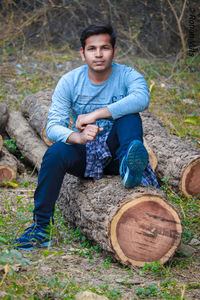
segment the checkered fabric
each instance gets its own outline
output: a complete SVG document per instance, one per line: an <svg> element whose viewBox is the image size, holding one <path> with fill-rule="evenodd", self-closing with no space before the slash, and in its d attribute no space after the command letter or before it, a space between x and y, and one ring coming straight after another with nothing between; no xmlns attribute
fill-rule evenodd
<svg viewBox="0 0 200 300"><path fill-rule="evenodd" d="M86 145L86 167L84 175L86 177L90 177L100 179L103 175L103 169L109 164L112 159L112 157L108 146L106 142L109 132L108 132L104 134L104 135L96 137L95 141L88 141ZM159 189L159 185L157 180L155 174L152 169L150 164L149 162L143 173L142 179L141 183L145 186L151 185Z"/></svg>
<svg viewBox="0 0 200 300"><path fill-rule="evenodd" d="M112 158L109 148L106 142L109 132L108 132L104 134L104 135L96 137L95 141L88 141L86 144L86 167L84 175L86 177L90 177L100 179L103 175L103 168L105 168L110 162Z"/></svg>

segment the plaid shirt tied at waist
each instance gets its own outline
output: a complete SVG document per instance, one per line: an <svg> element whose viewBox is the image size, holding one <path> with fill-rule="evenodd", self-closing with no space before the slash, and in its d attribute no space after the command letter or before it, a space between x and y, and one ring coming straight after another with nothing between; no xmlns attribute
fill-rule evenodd
<svg viewBox="0 0 200 300"><path fill-rule="evenodd" d="M88 141L86 144L86 167L84 175L86 177L90 177L100 179L103 175L103 169L111 162L112 158L109 148L106 142L107 138L108 138L109 132L108 132L104 134L104 135L96 137L95 141ZM150 163L148 163L148 164L144 171L142 176L142 180L141 184L145 186L151 185L159 189L159 185L157 180L155 174L152 169Z"/></svg>

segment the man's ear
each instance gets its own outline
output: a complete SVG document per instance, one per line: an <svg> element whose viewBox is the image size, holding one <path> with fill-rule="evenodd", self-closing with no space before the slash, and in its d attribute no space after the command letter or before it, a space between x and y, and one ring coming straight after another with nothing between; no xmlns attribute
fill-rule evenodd
<svg viewBox="0 0 200 300"><path fill-rule="evenodd" d="M85 61L84 49L81 47L80 50L81 57L83 62Z"/></svg>
<svg viewBox="0 0 200 300"><path fill-rule="evenodd" d="M113 59L115 59L117 55L117 46L115 46L113 50Z"/></svg>

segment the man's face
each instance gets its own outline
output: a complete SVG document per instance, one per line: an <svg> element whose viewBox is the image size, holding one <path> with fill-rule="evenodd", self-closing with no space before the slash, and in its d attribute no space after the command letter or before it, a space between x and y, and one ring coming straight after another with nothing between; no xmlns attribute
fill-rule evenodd
<svg viewBox="0 0 200 300"><path fill-rule="evenodd" d="M87 63L90 70L94 72L105 72L111 68L111 64L113 59L115 58L117 49L115 46L113 50L113 48L111 43L109 34L100 34L96 35L92 35L86 39L85 49L81 48L80 50L81 56L83 61Z"/></svg>

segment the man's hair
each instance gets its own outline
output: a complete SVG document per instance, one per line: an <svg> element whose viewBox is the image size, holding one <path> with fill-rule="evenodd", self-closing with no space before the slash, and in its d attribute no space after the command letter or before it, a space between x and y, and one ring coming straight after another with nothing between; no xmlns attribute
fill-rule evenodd
<svg viewBox="0 0 200 300"><path fill-rule="evenodd" d="M95 25L91 25L89 26L85 29L83 31L80 38L82 48L85 49L85 42L87 38L93 35L102 34L109 34L110 36L110 41L112 45L113 49L114 48L116 40L116 34L113 28L110 24L99 24Z"/></svg>

